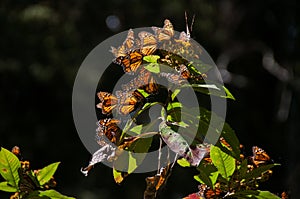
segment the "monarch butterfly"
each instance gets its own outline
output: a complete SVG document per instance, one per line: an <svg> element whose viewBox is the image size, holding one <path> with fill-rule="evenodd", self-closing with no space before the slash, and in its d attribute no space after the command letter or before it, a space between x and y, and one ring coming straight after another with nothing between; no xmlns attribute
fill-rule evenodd
<svg viewBox="0 0 300 199"><path fill-rule="evenodd" d="M122 89L127 92L130 91L138 89L142 89L146 91L148 94L152 94L157 92L158 90L158 86L153 76L152 77L152 73L146 70L144 70L140 72L138 76L131 80L129 83L122 85Z"/></svg>
<svg viewBox="0 0 300 199"><path fill-rule="evenodd" d="M122 56L126 56L127 52L129 52L134 46L135 41L134 37L134 33L132 29L131 28L128 32L127 36L125 40L121 46L117 49L115 47L111 47L111 51L114 55L116 58Z"/></svg>
<svg viewBox="0 0 300 199"><path fill-rule="evenodd" d="M170 40L174 35L174 31L172 23L167 19L165 19L163 28L153 27L152 28L155 33L156 37L157 37L158 41Z"/></svg>
<svg viewBox="0 0 300 199"><path fill-rule="evenodd" d="M129 52L124 56L117 57L114 62L122 66L125 73L129 73L129 74L137 71L142 62L143 55L138 51L136 49L135 51L131 51Z"/></svg>
<svg viewBox="0 0 300 199"><path fill-rule="evenodd" d="M251 157L252 161L255 166L258 166L267 162L271 160L268 154L262 149L256 146L253 146L252 148L253 156Z"/></svg>
<svg viewBox="0 0 300 199"><path fill-rule="evenodd" d="M121 133L121 129L119 128L118 124L120 124L120 120L116 119L108 118L104 119L102 119L97 123L99 127L97 129L98 142L101 146L102 145L106 142L104 140L103 142L102 136L104 136L105 135L112 143L117 144L119 141Z"/></svg>
<svg viewBox="0 0 300 199"><path fill-rule="evenodd" d="M99 105L98 103L97 106L98 108L102 109L102 113L105 114L110 114L113 109L117 106L118 101L117 97L110 93L106 92L102 92L100 91L97 95L100 101Z"/></svg>
<svg viewBox="0 0 300 199"><path fill-rule="evenodd" d="M140 50L143 55L150 55L154 53L157 47L157 42L156 37L152 34L148 32L144 31L143 31L138 34L138 35L141 41L141 43Z"/></svg>
<svg viewBox="0 0 300 199"><path fill-rule="evenodd" d="M128 92L118 91L116 94L119 99L118 112L123 115L126 115L130 113L136 109L144 100L145 99L144 96L138 91L136 90L132 92Z"/></svg>

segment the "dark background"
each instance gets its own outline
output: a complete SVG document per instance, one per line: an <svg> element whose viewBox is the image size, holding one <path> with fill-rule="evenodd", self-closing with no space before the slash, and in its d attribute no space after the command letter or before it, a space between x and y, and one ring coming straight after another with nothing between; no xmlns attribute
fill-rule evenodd
<svg viewBox="0 0 300 199"><path fill-rule="evenodd" d="M61 161L56 177L58 184L57 190L65 194L79 198L97 199L108 198L141 198L145 187L145 174L135 174L128 177L122 185L116 185L113 180L112 169L99 164L87 178L80 173L80 168L89 162L90 155L81 142L75 129L72 116L72 89L77 71L86 55L102 41L116 33L132 28L152 26L162 26L165 18L170 19L177 31L185 30L184 11L197 16L193 28L192 37L202 45L214 59L223 75L224 81L237 100L228 102L227 120L235 130L237 135L249 154L253 145L258 145L267 151L274 161L282 165L276 168L271 179L260 187L276 193L284 191L292 192L292 198L299 196L300 168L299 154L300 130L299 104L300 100L299 19L299 5L296 0L281 1L277 0L243 0L226 0L214 1L210 0L142 1L133 0L85 1L73 0L63 1L1 0L0 6L0 146L10 149L15 145L21 146L24 158L30 160L33 168L41 168L53 162ZM176 166L160 198L179 198L197 191L197 183L192 177L197 172L193 169L183 169ZM116 16L120 21L120 26L112 27L106 24L107 16ZM0 193L0 198L8 198L10 194Z"/></svg>

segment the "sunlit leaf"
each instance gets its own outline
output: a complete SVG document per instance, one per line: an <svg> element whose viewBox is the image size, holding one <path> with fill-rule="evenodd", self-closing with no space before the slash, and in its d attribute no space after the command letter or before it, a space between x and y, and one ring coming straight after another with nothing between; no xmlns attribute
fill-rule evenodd
<svg viewBox="0 0 300 199"><path fill-rule="evenodd" d="M259 191L261 190L257 191L260 193L256 196L254 196L258 199L279 199L281 198L277 196L268 191Z"/></svg>
<svg viewBox="0 0 300 199"><path fill-rule="evenodd" d="M209 89L222 90L215 85L215 84L193 84L192 87L195 88L205 88Z"/></svg>
<svg viewBox="0 0 300 199"><path fill-rule="evenodd" d="M118 157L114 162L114 168L117 170L126 172L128 175L132 173L137 167L141 165L144 159L145 158L150 147L152 142L152 136L158 133L154 132L153 133L151 137L143 137L143 133L138 136L131 137L134 139L130 139L126 142L119 146L119 150L121 147L123 151L123 153L118 153ZM148 129L143 127L142 131L144 132L145 129L147 130Z"/></svg>
<svg viewBox="0 0 300 199"><path fill-rule="evenodd" d="M21 165L19 159L11 152L4 148L1 148L0 155L0 173L4 179L8 182L8 184L15 188L18 188L18 184L20 179L18 173L18 169L19 169Z"/></svg>
<svg viewBox="0 0 300 199"><path fill-rule="evenodd" d="M193 84L191 85L193 89L197 92L198 92L209 95L217 96L223 98L225 98L235 100L235 98L234 97L226 87L217 83L212 82L208 81L205 81L205 84ZM188 86L187 84L186 86Z"/></svg>
<svg viewBox="0 0 300 199"><path fill-rule="evenodd" d="M237 191L235 194L231 195L231 197L236 198L248 198L265 199L279 199L281 198L277 196L268 191L254 190L244 190L242 191Z"/></svg>
<svg viewBox="0 0 300 199"><path fill-rule="evenodd" d="M11 192L16 192L17 190L18 189L14 187L10 185L9 185L7 181L3 182L0 182L0 191Z"/></svg>
<svg viewBox="0 0 300 199"><path fill-rule="evenodd" d="M146 98L150 96L149 92L148 94L144 89L136 89Z"/></svg>
<svg viewBox="0 0 300 199"><path fill-rule="evenodd" d="M214 188L214 186L217 180L219 173L217 169L214 165L210 164L205 164L201 163L197 168L198 172L199 170L200 172L198 175L194 176L194 179L201 183L208 185L210 187Z"/></svg>
<svg viewBox="0 0 300 199"><path fill-rule="evenodd" d="M235 98L229 90L224 86L223 87L224 91L225 90L227 97L227 98L235 100Z"/></svg>
<svg viewBox="0 0 300 199"><path fill-rule="evenodd" d="M117 171L117 170L113 168L113 173L114 179L117 184L119 184L123 181L126 176L128 176L128 173L126 172Z"/></svg>
<svg viewBox="0 0 300 199"><path fill-rule="evenodd" d="M128 169L128 174L130 174L138 167L137 160L135 157L134 158L132 153L129 153Z"/></svg>
<svg viewBox="0 0 300 199"><path fill-rule="evenodd" d="M137 135L141 134L143 126L144 125L137 125L133 127L129 130L132 132L136 133Z"/></svg>
<svg viewBox="0 0 300 199"><path fill-rule="evenodd" d="M155 63L149 63L148 65L144 66L144 68L153 73L157 73L156 74L160 73L160 69L159 64Z"/></svg>
<svg viewBox="0 0 300 199"><path fill-rule="evenodd" d="M40 185L43 185L49 181L56 171L60 162L55 162L57 163L53 163L47 166L40 170L37 174L37 178L39 182Z"/></svg>
<svg viewBox="0 0 300 199"><path fill-rule="evenodd" d="M169 103L167 109L168 118L167 119L168 121L179 122L181 121L181 112L182 104L178 102L172 102L174 103Z"/></svg>
<svg viewBox="0 0 300 199"><path fill-rule="evenodd" d="M171 99L174 100L178 94L179 94L181 90L180 89L176 89L172 92L171 97Z"/></svg>
<svg viewBox="0 0 300 199"><path fill-rule="evenodd" d="M189 163L185 158L180 158L182 159L178 159L177 162L181 167L191 167L190 161Z"/></svg>
<svg viewBox="0 0 300 199"><path fill-rule="evenodd" d="M30 194L27 198L34 199L49 199L47 198L54 199L75 199L74 197L70 197L63 195L60 193L54 190L50 189L51 190L39 191L35 191Z"/></svg>
<svg viewBox="0 0 300 199"><path fill-rule="evenodd" d="M171 102L173 103L168 103L167 110L170 111L171 109L178 108L182 108L182 104L179 102Z"/></svg>
<svg viewBox="0 0 300 199"><path fill-rule="evenodd" d="M210 153L210 157L214 165L217 167L218 171L224 179L229 180L230 176L234 173L235 169L235 159L231 156L223 152L219 147L215 146L211 146Z"/></svg>
<svg viewBox="0 0 300 199"><path fill-rule="evenodd" d="M158 55L148 55L146 56L145 57L144 55L143 60L149 63L157 63L157 60L161 57Z"/></svg>

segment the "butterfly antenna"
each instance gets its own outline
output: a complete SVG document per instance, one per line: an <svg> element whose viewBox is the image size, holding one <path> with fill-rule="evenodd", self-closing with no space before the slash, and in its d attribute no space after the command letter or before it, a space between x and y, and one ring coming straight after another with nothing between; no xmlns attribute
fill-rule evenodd
<svg viewBox="0 0 300 199"><path fill-rule="evenodd" d="M186 28L186 33L188 38L190 38L190 33L188 25L187 13L185 10L185 14Z"/></svg>
<svg viewBox="0 0 300 199"><path fill-rule="evenodd" d="M192 31L195 19L195 15L194 13L192 20L190 28L191 33Z"/></svg>

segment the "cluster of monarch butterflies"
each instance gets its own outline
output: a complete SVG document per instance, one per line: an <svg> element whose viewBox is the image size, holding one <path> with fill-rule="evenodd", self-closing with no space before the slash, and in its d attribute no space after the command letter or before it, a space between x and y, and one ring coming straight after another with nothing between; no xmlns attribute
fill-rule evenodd
<svg viewBox="0 0 300 199"><path fill-rule="evenodd" d="M27 197L28 195L34 191L41 190L48 190L55 187L57 183L56 182L53 176L52 176L50 180L42 186L39 183L36 176L40 170L36 170L32 171L30 167L30 162L21 160L22 158L21 154L20 149L18 146L14 146L16 147L13 147L11 152L17 156L20 160L21 166L18 171L19 176L20 180L18 186L20 191L11 196L10 199L28 198Z"/></svg>
<svg viewBox="0 0 300 199"><path fill-rule="evenodd" d="M200 60L202 49L191 43L190 33L188 27L186 32L181 32L179 36L176 36L172 23L166 19L162 28L156 27L152 27L153 33L142 31L138 33L136 38L134 31L130 29L124 42L119 48L111 47L111 51L115 57L113 61L117 66L123 68L124 73L132 77L128 83L121 85L122 89L112 93L101 91L96 94L100 102L96 105L101 111L106 118L100 119L97 123L98 127L96 137L97 142L102 148L95 152L88 166L82 169L82 173L87 175L93 165L104 160L113 161L120 154L122 150L127 149L140 137L127 137L123 135L121 126L124 122L121 117L129 115L134 119L139 109L152 99L156 100L159 98L161 90L167 91L167 98L171 98L169 88L164 88L157 82L157 78L161 78L174 85L179 86L187 82L203 82L207 76L196 69L191 60ZM173 165L169 164L159 169L157 175L146 178L147 186L144 197L146 199L151 198L155 198L159 189L165 184ZM144 58L155 58L156 55L156 63L167 66L170 70L162 71L155 73L145 67L150 63ZM183 154L189 150L190 155L192 155L192 151L189 147ZM113 142L114 146L108 144ZM164 102L168 100L163 99Z"/></svg>
<svg viewBox="0 0 300 199"><path fill-rule="evenodd" d="M188 28L186 33L182 31L177 39L172 24L168 19L165 19L163 28L152 27L154 33L143 31L138 33L138 38L135 38L134 31L130 29L125 40L119 48L112 47L111 52L114 54L115 58L113 62L122 67L125 73L130 75L134 75L132 79L126 84L122 84L122 90L115 91L115 94L107 92L101 91L97 93L100 103L97 104L97 108L101 109L103 115L109 116L113 113L121 115L126 115L134 113L137 109L142 107L151 97L148 96L155 96L159 92L160 86L155 79L158 76L165 79L174 84L181 84L185 81L202 81L205 76L195 69L191 70L189 68L189 62L183 58L191 55L192 54L194 58L198 58L202 51L201 49L195 50L195 47L190 44L190 34ZM97 132L98 143L102 146L105 144L105 139L100 139L104 136L109 139L109 141L119 146L124 141L120 139L122 131L119 127L121 122L119 119L107 117L107 118L99 120ZM144 68L144 57L154 55L159 55L158 63L163 64L175 69L176 73L168 72L161 72L157 75ZM146 95L140 92L142 89Z"/></svg>
<svg viewBox="0 0 300 199"><path fill-rule="evenodd" d="M170 97L170 90L164 88L158 83L157 78L161 78L176 86L181 86L187 82L192 83L203 83L207 76L197 70L194 64L200 59L202 49L192 44L188 27L186 32L181 32L177 38L172 24L167 18L162 28L156 27L152 27L153 33L143 31L136 34L133 30L129 30L126 38L122 45L116 48L112 46L111 51L115 57L113 61L118 67L122 67L124 73L132 77L130 81L125 84L121 85L121 89L112 93L101 91L97 93L100 102L96 106L100 109L105 117L97 122L98 127L97 130L96 139L101 148L93 154L92 158L88 166L82 169L82 173L87 175L93 166L98 163L106 160L112 162L116 160L123 150L130 149L134 142L143 136L144 133L134 136L127 137L124 133L121 127L124 123L121 116L130 116L134 120L138 115L143 106L148 102L154 102L159 97L162 90L168 90L167 99L161 101L166 105ZM206 164L212 164L209 154L210 147L204 143L190 148L179 134L172 130L166 121L160 124L159 131L161 138L171 151L184 158L193 166L198 166L200 162ZM152 199L157 198L158 192L166 183L171 173L173 165L169 163L164 167L159 167L155 175L146 178L146 189L144 193L144 199ZM222 198L228 193L220 182L215 184L214 189L204 184L199 185L199 192L190 195L185 199L210 198ZM271 160L268 154L262 149L256 146L252 148L253 155L245 159L242 154L239 160L248 160L247 171L251 171L269 163ZM266 181L273 172L268 170L255 179L254 183L249 185L238 185L244 188L253 188L255 191L258 181ZM149 63L161 64L168 66L171 70L155 72L149 69ZM114 175L116 183L120 183L128 173L124 172ZM222 136L219 141L230 150L233 150ZM152 62L146 61L150 59L155 60ZM177 141L173 141L175 137Z"/></svg>

